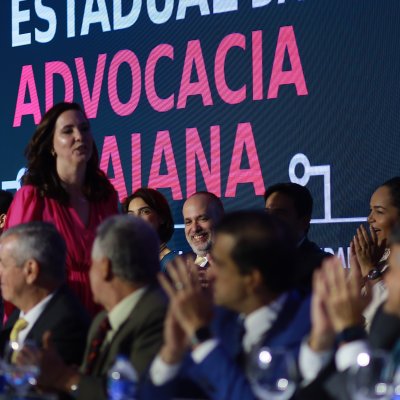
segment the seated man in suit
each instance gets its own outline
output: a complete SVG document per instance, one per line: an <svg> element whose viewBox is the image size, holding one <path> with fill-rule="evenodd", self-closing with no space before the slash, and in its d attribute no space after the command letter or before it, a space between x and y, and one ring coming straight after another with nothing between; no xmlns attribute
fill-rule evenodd
<svg viewBox="0 0 400 400"><path fill-rule="evenodd" d="M215 230L215 240L211 252L211 285L216 305L236 312L236 328L226 320L221 311L212 322L212 306L206 299L197 282L182 264L168 270L173 282L161 277L161 281L171 300L169 310L165 324L164 345L151 367L149 381L145 387L143 399L157 399L174 398L179 377L187 379L202 388L210 399L251 400L256 398L249 380L247 365L253 351L265 346L273 348L284 348L296 357L302 339L310 330L309 310L310 298L290 289L290 280L294 249L280 220L263 212L250 211L227 214ZM210 331L211 323L214 329L214 334Z"/></svg>
<svg viewBox="0 0 400 400"><path fill-rule="evenodd" d="M92 399L99 400L107 398L105 381L108 371L119 354L125 355L129 358L140 378L161 346L163 326L167 305L165 296L158 286L156 277L159 270L159 246L157 234L147 222L132 216L125 215L111 217L104 221L98 228L92 251L92 263L90 271L90 283L95 302L103 306L105 310L97 315L90 328L84 360L80 371L70 368L59 360L47 337L44 338L44 351L40 355L41 375L38 380L42 387L69 393L79 399Z"/></svg>
<svg viewBox="0 0 400 400"><path fill-rule="evenodd" d="M18 308L12 313L0 335L0 347L1 351L5 350L5 343L10 340L17 344L19 348L23 347L25 341L32 340L40 345L44 331L50 331L52 335L54 344L65 363L80 364L83 355L87 333L90 321L82 306L66 285L66 274L65 267L66 249L65 242L53 225L42 222L31 222L13 227L2 234L0 241L0 276L2 295L4 299L10 302Z"/></svg>
<svg viewBox="0 0 400 400"><path fill-rule="evenodd" d="M185 202L182 209L184 221L186 239L193 251L194 255L194 263L198 266L199 278L202 283L203 287L208 287L208 269L210 265L207 256L210 251L214 233L214 227L220 220L224 214L223 204L219 198L211 192L202 191L194 193ZM191 262L191 256L187 259Z"/></svg>
<svg viewBox="0 0 400 400"><path fill-rule="evenodd" d="M315 269L321 266L322 260L331 255L321 250L320 247L308 239L307 235L310 228L310 224L313 206L313 200L309 190L305 187L295 183L280 183L270 186L264 194L265 208L267 212L275 215L287 224L293 237L297 244L296 265L294 272L294 279L298 287L307 291L311 291L312 275Z"/></svg>

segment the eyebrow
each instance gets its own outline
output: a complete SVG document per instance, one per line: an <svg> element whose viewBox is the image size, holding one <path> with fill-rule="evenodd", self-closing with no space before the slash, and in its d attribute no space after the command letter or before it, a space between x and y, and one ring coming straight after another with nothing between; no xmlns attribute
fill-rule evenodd
<svg viewBox="0 0 400 400"><path fill-rule="evenodd" d="M386 207L379 205L374 205L376 206L372 206L371 208L376 209L382 209L386 210Z"/></svg>
<svg viewBox="0 0 400 400"><path fill-rule="evenodd" d="M138 207L137 212L139 212L145 209L149 209L151 210L153 209L149 206L144 206L139 208ZM134 213L136 211L130 210L128 210L128 214L130 211L130 213Z"/></svg>

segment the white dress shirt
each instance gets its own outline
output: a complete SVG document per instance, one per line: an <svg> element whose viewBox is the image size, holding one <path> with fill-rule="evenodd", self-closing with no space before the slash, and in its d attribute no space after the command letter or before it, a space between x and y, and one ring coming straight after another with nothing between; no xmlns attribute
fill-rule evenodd
<svg viewBox="0 0 400 400"><path fill-rule="evenodd" d="M25 328L18 333L17 341L20 347L23 345L30 331L54 295L55 291L47 296L42 300L38 303L26 313L20 310L19 318L23 318L29 324Z"/></svg>
<svg viewBox="0 0 400 400"><path fill-rule="evenodd" d="M301 374L303 378L303 386L307 385L316 378L319 373L330 361L333 355L333 350L321 352L317 352L311 349L308 343L308 338L304 339L300 349L299 360L299 366ZM357 340L352 342L347 343L340 346L335 355L335 363L338 371L343 371L357 363L357 356L361 353L370 351L366 341L362 340Z"/></svg>
<svg viewBox="0 0 400 400"><path fill-rule="evenodd" d="M110 324L111 328L108 332L104 341L102 347L111 342L114 336L120 327L127 319L132 312L143 295L148 287L146 286L136 290L121 301L108 313L108 317Z"/></svg>

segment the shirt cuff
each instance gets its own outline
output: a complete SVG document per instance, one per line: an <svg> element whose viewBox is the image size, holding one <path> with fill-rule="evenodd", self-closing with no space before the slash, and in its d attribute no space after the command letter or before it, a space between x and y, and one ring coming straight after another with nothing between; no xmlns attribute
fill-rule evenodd
<svg viewBox="0 0 400 400"><path fill-rule="evenodd" d="M217 339L210 339L205 341L199 345L193 350L191 354L193 361L197 364L201 363L217 346L219 342Z"/></svg>
<svg viewBox="0 0 400 400"><path fill-rule="evenodd" d="M315 379L321 370L328 364L332 357L334 351L330 350L321 352L317 352L311 349L308 343L308 337L303 340L300 348L299 359L299 366L301 374L303 378L303 385L306 385Z"/></svg>
<svg viewBox="0 0 400 400"><path fill-rule="evenodd" d="M336 353L335 358L336 367L338 371L343 371L356 364L358 355L363 352L368 352L369 348L365 340L357 340L343 345L338 349Z"/></svg>
<svg viewBox="0 0 400 400"><path fill-rule="evenodd" d="M150 376L152 383L156 386L161 386L167 383L176 377L178 373L181 363L175 364L166 364L158 354L153 361L150 368Z"/></svg>

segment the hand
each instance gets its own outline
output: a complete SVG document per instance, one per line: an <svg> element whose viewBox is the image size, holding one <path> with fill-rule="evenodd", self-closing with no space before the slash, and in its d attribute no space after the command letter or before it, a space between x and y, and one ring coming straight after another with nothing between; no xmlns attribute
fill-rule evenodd
<svg viewBox="0 0 400 400"><path fill-rule="evenodd" d="M358 262L360 266L362 274L365 277L369 272L372 269L377 265L383 254L385 249L386 244L384 240L380 245L375 231L370 226L370 232L369 235L365 227L362 224L357 230L357 232L353 239L355 252L357 257Z"/></svg>
<svg viewBox="0 0 400 400"><path fill-rule="evenodd" d="M187 257L189 256L184 257L184 259L186 263L187 268L190 270L193 268L197 268L197 274L200 285L202 289L206 291L211 295L212 290L211 289L211 282L208 276L209 271L212 267L210 254L209 253L205 255L208 261L208 262L205 267L202 267L198 265L194 264L193 259L192 257Z"/></svg>
<svg viewBox="0 0 400 400"><path fill-rule="evenodd" d="M189 347L189 343L188 338L186 334L181 327L173 313L169 307L164 324L164 344L160 352L161 359L168 364L175 364L180 363L186 351Z"/></svg>
<svg viewBox="0 0 400 400"><path fill-rule="evenodd" d="M59 355L51 339L51 332L47 331L43 334L42 343L43 346L42 350L35 348L27 347L29 346L23 347L18 355L17 362L23 364L32 365L33 360L40 368L40 374L37 380L38 382L38 386L47 390L51 389L55 390L68 391L72 383L75 383L79 381L80 377L79 373L73 368L66 365Z"/></svg>
<svg viewBox="0 0 400 400"><path fill-rule="evenodd" d="M359 279L359 283L360 291L362 288L365 284L365 278L363 278L361 267L358 261L355 249L355 244L353 239L350 243L350 250L349 261L350 267L349 278L347 279L354 279L358 278Z"/></svg>
<svg viewBox="0 0 400 400"><path fill-rule="evenodd" d="M359 282L361 278L357 269L347 280L344 269L339 259L335 257L324 260L322 268L323 280L323 289L326 294L324 301L334 331L338 333L349 327L359 325L363 325L364 321L362 313L371 300L370 294L366 296L362 296L360 290Z"/></svg>
<svg viewBox="0 0 400 400"><path fill-rule="evenodd" d="M198 328L209 325L212 318L212 303L210 297L205 294L201 288L197 272L197 268L193 262L189 269L183 260L178 257L168 266L168 271L173 283L170 282L164 275L160 274L159 279L160 283L168 295L170 302L169 307L176 320L188 337L191 337Z"/></svg>
<svg viewBox="0 0 400 400"><path fill-rule="evenodd" d="M313 275L313 292L311 306L311 313L312 327L309 340L309 344L312 350L319 352L330 349L334 345L335 332L332 325L324 303L325 298L327 295L324 285L324 278L323 274L320 270L316 270Z"/></svg>

